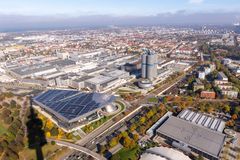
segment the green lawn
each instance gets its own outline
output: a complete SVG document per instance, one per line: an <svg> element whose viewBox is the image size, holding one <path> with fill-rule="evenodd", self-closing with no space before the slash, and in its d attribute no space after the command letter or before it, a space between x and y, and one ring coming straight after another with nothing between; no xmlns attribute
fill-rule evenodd
<svg viewBox="0 0 240 160"><path fill-rule="evenodd" d="M121 150L115 154L118 154L120 158L120 160L137 160L138 158L136 155L138 150L140 149L138 145L137 144L134 148L130 149L125 148L121 149Z"/></svg>

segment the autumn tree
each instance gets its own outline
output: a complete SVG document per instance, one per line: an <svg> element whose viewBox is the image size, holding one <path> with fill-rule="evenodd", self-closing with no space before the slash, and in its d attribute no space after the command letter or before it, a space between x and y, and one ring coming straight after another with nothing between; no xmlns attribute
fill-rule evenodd
<svg viewBox="0 0 240 160"><path fill-rule="evenodd" d="M123 146L126 148L132 148L135 144L135 143L132 139L127 136L128 137L124 137L123 142Z"/></svg>
<svg viewBox="0 0 240 160"><path fill-rule="evenodd" d="M226 122L226 126L233 127L234 125L234 121L232 120L230 120Z"/></svg>
<svg viewBox="0 0 240 160"><path fill-rule="evenodd" d="M141 117L140 119L140 123L143 124L146 122L146 117Z"/></svg>
<svg viewBox="0 0 240 160"><path fill-rule="evenodd" d="M110 147L113 147L117 145L118 144L118 140L117 137L113 137L109 142Z"/></svg>
<svg viewBox="0 0 240 160"><path fill-rule="evenodd" d="M129 134L125 131L124 131L122 132L121 133L122 137L127 137L128 135Z"/></svg>
<svg viewBox="0 0 240 160"><path fill-rule="evenodd" d="M138 134L134 134L133 137L134 141L137 142L139 138L139 135Z"/></svg>
<svg viewBox="0 0 240 160"><path fill-rule="evenodd" d="M233 114L231 118L233 119L231 120L237 120L238 117L237 114Z"/></svg>
<svg viewBox="0 0 240 160"><path fill-rule="evenodd" d="M137 127L135 123L134 123L132 124L131 124L130 128L129 128L132 133Z"/></svg>

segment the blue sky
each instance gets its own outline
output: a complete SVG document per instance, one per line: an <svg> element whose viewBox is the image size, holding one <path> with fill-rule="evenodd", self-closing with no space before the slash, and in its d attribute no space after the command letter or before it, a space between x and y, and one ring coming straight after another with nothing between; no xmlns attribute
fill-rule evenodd
<svg viewBox="0 0 240 160"><path fill-rule="evenodd" d="M232 12L236 12L240 11L240 0L0 0L0 14L28 15L67 15L71 16L92 15L110 15L123 16L132 15L136 16L151 15L155 15L160 13L171 12L176 12L182 10L192 13L193 12L213 12L217 11Z"/></svg>

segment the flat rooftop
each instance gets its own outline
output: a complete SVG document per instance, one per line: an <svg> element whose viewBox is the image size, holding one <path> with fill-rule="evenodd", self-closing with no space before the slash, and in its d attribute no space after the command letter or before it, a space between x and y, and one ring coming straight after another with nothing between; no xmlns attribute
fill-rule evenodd
<svg viewBox="0 0 240 160"><path fill-rule="evenodd" d="M112 77L116 78L114 77L119 77L123 75L124 74L126 74L126 71L118 70L114 70L107 72L103 73L103 75Z"/></svg>
<svg viewBox="0 0 240 160"><path fill-rule="evenodd" d="M22 76L29 75L34 73L48 70L53 69L55 68L51 65L47 63L45 64L37 64L25 66L18 67L11 70L13 72Z"/></svg>
<svg viewBox="0 0 240 160"><path fill-rule="evenodd" d="M219 72L218 75L219 76L224 79L228 78L223 72Z"/></svg>
<svg viewBox="0 0 240 160"><path fill-rule="evenodd" d="M92 78L87 80L87 82L94 84L102 84L113 80L114 78L107 76L100 75L96 76Z"/></svg>
<svg viewBox="0 0 240 160"><path fill-rule="evenodd" d="M76 65L76 62L68 59L63 60L59 59L61 60L56 60L49 62L52 66L53 66L62 67L60 68L73 65Z"/></svg>
<svg viewBox="0 0 240 160"><path fill-rule="evenodd" d="M61 119L64 118L64 120L69 121L78 118L96 110L104 107L108 104L112 103L115 99L115 98L116 97L105 94L99 93L84 93L79 91L71 90L49 90L33 98L34 102L38 104L39 106L44 108L53 114Z"/></svg>
<svg viewBox="0 0 240 160"><path fill-rule="evenodd" d="M218 158L219 155L223 146L225 138L225 135L221 133L199 126L188 121L183 120L177 117L172 116L168 118L166 122L161 125L157 130L156 132L164 135L173 139L184 143L195 149L199 150L212 156Z"/></svg>
<svg viewBox="0 0 240 160"><path fill-rule="evenodd" d="M94 77L95 76L85 76L72 80L76 82L81 82L85 81Z"/></svg>

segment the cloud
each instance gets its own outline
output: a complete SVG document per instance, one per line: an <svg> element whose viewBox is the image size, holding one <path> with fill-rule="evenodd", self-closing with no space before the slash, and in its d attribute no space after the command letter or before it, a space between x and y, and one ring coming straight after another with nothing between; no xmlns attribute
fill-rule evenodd
<svg viewBox="0 0 240 160"><path fill-rule="evenodd" d="M189 3L194 4L200 4L204 2L204 0L189 0Z"/></svg>

